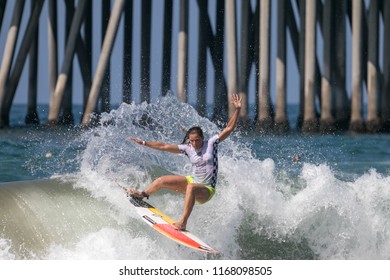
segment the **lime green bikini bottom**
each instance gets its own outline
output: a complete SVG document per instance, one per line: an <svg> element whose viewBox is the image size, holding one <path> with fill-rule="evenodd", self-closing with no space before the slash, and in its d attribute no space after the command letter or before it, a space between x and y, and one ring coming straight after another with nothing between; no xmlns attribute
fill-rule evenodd
<svg viewBox="0 0 390 280"><path fill-rule="evenodd" d="M205 202L201 203L197 201L195 202L198 204L203 204L207 202L212 199L212 198L214 195L216 191L215 188L212 187L208 185L204 185L209 191L210 194L208 200ZM194 183L194 178L191 176L185 176L187 180L187 184Z"/></svg>

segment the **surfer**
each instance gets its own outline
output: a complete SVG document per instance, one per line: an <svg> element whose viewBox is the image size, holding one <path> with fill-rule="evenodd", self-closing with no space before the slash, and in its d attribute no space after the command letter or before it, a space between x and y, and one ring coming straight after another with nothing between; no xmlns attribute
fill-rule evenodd
<svg viewBox="0 0 390 280"><path fill-rule="evenodd" d="M145 190L141 192L133 189L126 190L133 196L141 199L146 198L164 188L173 191L185 194L184 209L181 219L173 224L178 230L185 230L188 219L192 211L195 201L199 204L207 203L215 194L218 166L217 145L228 137L235 129L239 115L242 97L237 94L233 94L231 100L235 108L235 112L224 129L217 135L212 136L209 140L204 140L203 132L200 127L193 127L188 130L181 145L173 145L162 142L149 142L136 138L129 137L129 139L141 145L158 150L174 153L183 153L188 157L193 167L193 174L189 176L169 175L160 177L153 181L151 185Z"/></svg>

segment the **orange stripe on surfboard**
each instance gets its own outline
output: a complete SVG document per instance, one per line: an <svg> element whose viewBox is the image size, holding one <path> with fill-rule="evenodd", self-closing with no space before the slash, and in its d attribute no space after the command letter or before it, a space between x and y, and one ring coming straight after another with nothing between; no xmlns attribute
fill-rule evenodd
<svg viewBox="0 0 390 280"><path fill-rule="evenodd" d="M171 238L184 245L195 248L199 249L206 252L218 252L214 250L213 249L202 246L202 245L190 238L185 234L181 231L177 229L173 226L170 224L154 224L153 227L154 228L159 232Z"/></svg>

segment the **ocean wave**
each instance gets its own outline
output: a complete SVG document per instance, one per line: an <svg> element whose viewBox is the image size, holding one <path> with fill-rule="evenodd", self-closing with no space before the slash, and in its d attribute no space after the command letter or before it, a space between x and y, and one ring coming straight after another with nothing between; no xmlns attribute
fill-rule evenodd
<svg viewBox="0 0 390 280"><path fill-rule="evenodd" d="M132 208L118 184L142 190L156 178L166 174L188 174L190 166L184 156L164 153L144 147L126 139L130 136L149 141L180 143L184 134L183 130L195 125L202 126L207 138L221 131L219 127L197 113L190 105L181 103L175 97L167 96L152 104L123 104L116 110L103 114L99 125L92 129L78 133L63 146L50 160L59 162L57 166L69 165L50 179L0 185L0 222L3 230L0 234L0 258L11 259L202 259L210 258L227 259L388 259L390 252L389 220L390 216L390 206L389 175L374 168L350 175L350 170L345 171L335 164L338 160L331 156L318 153L314 144L286 147L292 140L286 137L277 141L271 137L259 139L237 132L219 146L219 176L216 194L211 201L194 209L188 224L189 229L221 252L218 256L211 256L185 248L158 234L144 224ZM176 220L182 212L184 197L178 194L163 191L151 197L149 202ZM291 155L296 151L303 155L301 162L291 163ZM29 162L37 170L49 163ZM342 149L328 146L326 152ZM65 155L65 164L57 155ZM15 223L15 214L20 218ZM77 153L71 147L77 147Z"/></svg>

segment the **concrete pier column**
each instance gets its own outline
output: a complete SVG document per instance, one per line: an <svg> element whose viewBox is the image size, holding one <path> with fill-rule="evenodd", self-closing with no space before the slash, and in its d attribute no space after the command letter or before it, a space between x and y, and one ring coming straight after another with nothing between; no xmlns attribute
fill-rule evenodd
<svg viewBox="0 0 390 280"><path fill-rule="evenodd" d="M37 111L37 93L38 71L38 51L39 33L39 29L37 28L34 33L34 38L30 48L29 55L29 69L28 88L28 92L27 113L25 119L25 123L34 125L39 124L39 117Z"/></svg>
<svg viewBox="0 0 390 280"><path fill-rule="evenodd" d="M350 101L346 91L346 13L347 5L346 0L338 0L333 3L334 7L333 10L334 20L331 21L335 24L334 31L334 40L332 52L333 53L332 60L332 73L334 104L334 112L335 124L338 130L347 130L350 122L351 108Z"/></svg>
<svg viewBox="0 0 390 280"><path fill-rule="evenodd" d="M306 36L305 45L305 71L304 94L305 98L304 109L304 117L303 121L302 132L306 133L317 132L318 130L318 122L315 111L315 62L316 56L315 52L316 48L316 1L306 1L306 21L305 32Z"/></svg>
<svg viewBox="0 0 390 280"><path fill-rule="evenodd" d="M172 38L172 25L173 17L172 19L173 9L173 4L172 0L164 0L164 20L163 29L164 27L163 36L163 46L162 51L163 55L162 59L161 88L161 95L164 97L171 88L170 86L171 72L171 62L172 50L171 46Z"/></svg>
<svg viewBox="0 0 390 280"><path fill-rule="evenodd" d="M259 85L258 83L259 98L258 119L256 123L256 129L263 131L269 131L273 129L273 121L271 113L270 82L270 20L271 4L269 0L261 0L260 3L260 18L259 25L260 23L259 36Z"/></svg>
<svg viewBox="0 0 390 280"><path fill-rule="evenodd" d="M300 74L299 79L299 111L297 121L297 128L302 129L303 124L304 120L305 102L305 69L306 49L305 51L306 45L306 14L308 13L306 10L306 0L299 0L299 7L300 23L299 38L298 65Z"/></svg>
<svg viewBox="0 0 390 280"><path fill-rule="evenodd" d="M123 82L122 86L123 92L123 102L130 104L132 101L132 49L133 41L132 37L133 33L133 0L127 0L125 3L124 11L124 15L123 48Z"/></svg>
<svg viewBox="0 0 390 280"><path fill-rule="evenodd" d="M208 0L198 0L199 11L198 34L198 57L197 74L196 107L199 115L205 117L206 115L206 105L207 71L207 36L208 4Z"/></svg>
<svg viewBox="0 0 390 280"><path fill-rule="evenodd" d="M232 94L237 93L237 47L236 38L237 34L236 29L236 9L234 0L225 0L226 23L227 49L228 55L227 53L228 62L227 60L228 68L228 87L227 98L229 101L228 110L228 114L230 118L234 112L234 107L230 100Z"/></svg>
<svg viewBox="0 0 390 280"><path fill-rule="evenodd" d="M188 71L188 0L180 0L179 24L178 47L178 80L177 78L178 84L178 99L183 102L187 102L188 97L187 96Z"/></svg>
<svg viewBox="0 0 390 280"><path fill-rule="evenodd" d="M2 0L4 1L0 1L0 33L1 31L2 25L4 13L6 7L7 1L8 0Z"/></svg>
<svg viewBox="0 0 390 280"><path fill-rule="evenodd" d="M326 133L335 131L334 118L332 112L332 105L333 101L332 90L332 44L334 44L333 38L334 34L333 13L332 14L333 6L333 0L325 0L324 6L323 19L323 35L324 39L323 62L323 66L321 88L321 106L320 129L321 132Z"/></svg>
<svg viewBox="0 0 390 280"><path fill-rule="evenodd" d="M1 66L0 71L0 111L1 113L1 108L4 101L5 95L5 90L8 77L11 70L12 63L16 47L16 44L20 27L20 24L25 4L25 0L17 0L15 4L10 27L8 31L7 37L4 49L3 57ZM0 126L2 125L2 121L0 116Z"/></svg>
<svg viewBox="0 0 390 280"><path fill-rule="evenodd" d="M390 55L389 51L383 51L383 80L382 95L381 110L382 130L390 133ZM384 31L384 41L383 50L390 50L390 1L383 1L383 9Z"/></svg>
<svg viewBox="0 0 390 280"><path fill-rule="evenodd" d="M0 127L9 125L9 115L14 97L24 66L27 56L30 50L30 47L34 39L35 32L38 27L39 19L43 4L45 0L36 0L33 10L27 24L27 27L25 32L17 55L15 61L9 80L7 84L3 102L1 105Z"/></svg>
<svg viewBox="0 0 390 280"><path fill-rule="evenodd" d="M117 33L118 28L121 16L126 0L116 0L114 4L108 26L103 45L101 53L99 59L96 72L94 77L93 82L89 96L88 101L82 121L82 125L86 126L90 125L91 119L91 115L95 110L98 98L101 88L105 71L108 64L109 57L111 54Z"/></svg>
<svg viewBox="0 0 390 280"><path fill-rule="evenodd" d="M362 22L363 4L363 0L354 0L352 3L352 98L351 119L349 129L351 131L360 133L364 131L364 123L362 113L363 113L362 98Z"/></svg>
<svg viewBox="0 0 390 280"><path fill-rule="evenodd" d="M289 121L287 115L287 109L286 86L286 47L287 43L286 36L286 0L278 0L278 5L277 38L277 50L276 73L276 105L275 126L275 130L279 132L285 132L289 130Z"/></svg>
<svg viewBox="0 0 390 280"><path fill-rule="evenodd" d="M239 53L240 55L240 63L238 84L239 86L239 93L242 98L242 107L240 113L240 125L245 127L249 127L248 97L249 70L251 65L249 54L250 36L250 25L252 17L251 6L250 1L241 1L241 36L240 45L241 45Z"/></svg>
<svg viewBox="0 0 390 280"><path fill-rule="evenodd" d="M92 42L93 41L92 37L93 12L92 14L93 5L92 0L87 0L84 22L84 41L79 34L79 37L77 47L77 55L79 62L80 69L82 73L83 77L83 112L87 103L88 95L90 91L92 83L92 55L93 51Z"/></svg>
<svg viewBox="0 0 390 280"><path fill-rule="evenodd" d="M141 6L142 6L141 19L141 82L141 102L145 102L150 103L150 81L151 49L151 18L152 4L151 0L143 0Z"/></svg>
<svg viewBox="0 0 390 280"><path fill-rule="evenodd" d="M226 97L227 88L224 73L224 44L225 22L225 0L217 0L216 6L216 29L215 36L211 37L212 35L212 30L209 31L209 35L212 39L208 39L208 45L210 50L214 49L213 62L215 71L214 82L215 89L214 92L214 106L212 120L214 122L221 122L226 121L227 117L228 101Z"/></svg>
<svg viewBox="0 0 390 280"><path fill-rule="evenodd" d="M69 36L66 46L65 51L64 59L60 74L58 76L54 95L54 99L49 110L48 120L48 124L58 124L58 118L61 106L65 91L69 76L69 72L72 65L78 36L83 18L84 13L87 2L87 0L79 0L76 11L73 18Z"/></svg>
<svg viewBox="0 0 390 280"><path fill-rule="evenodd" d="M368 86L367 113L367 131L373 133L378 132L381 126L381 121L379 115L379 80L380 72L378 64L379 26L379 0L371 0L369 10L369 21L368 44L367 81Z"/></svg>
<svg viewBox="0 0 390 280"><path fill-rule="evenodd" d="M111 68L110 57L107 62L106 70L105 71L102 85L100 95L100 112L109 112L110 110L110 88L111 82L110 73L111 75L110 66ZM110 18L111 8L111 0L103 0L102 3L102 13L101 32L102 36L101 37L101 44L103 45L106 32L107 32L108 23Z"/></svg>
<svg viewBox="0 0 390 280"><path fill-rule="evenodd" d="M49 73L49 107L51 107L54 99L54 96L57 79L58 71L58 57L57 44L58 40L57 35L58 32L57 27L57 0L48 0L48 39Z"/></svg>
<svg viewBox="0 0 390 280"><path fill-rule="evenodd" d="M62 113L59 119L59 123L63 125L74 125L74 119L72 111L73 95L73 58L68 72L68 77L64 92L62 103ZM72 23L75 13L74 5L75 1L73 0L65 0L66 7L65 26L65 44L68 45L69 36L71 31Z"/></svg>

